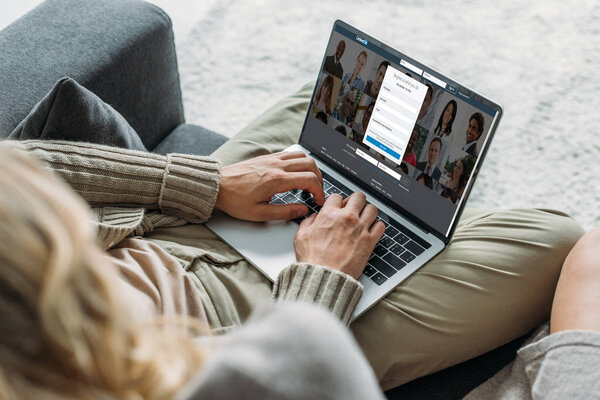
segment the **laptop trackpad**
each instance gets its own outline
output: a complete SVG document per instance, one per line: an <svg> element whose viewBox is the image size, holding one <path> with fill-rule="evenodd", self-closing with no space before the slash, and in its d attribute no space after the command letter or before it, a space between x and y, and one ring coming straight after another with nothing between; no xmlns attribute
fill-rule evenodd
<svg viewBox="0 0 600 400"><path fill-rule="evenodd" d="M273 221L262 223L256 223L239 220L218 212L205 224L212 230L241 254L272 280L276 279L280 271L296 260L293 244L293 239L298 229L298 225L290 221Z"/></svg>

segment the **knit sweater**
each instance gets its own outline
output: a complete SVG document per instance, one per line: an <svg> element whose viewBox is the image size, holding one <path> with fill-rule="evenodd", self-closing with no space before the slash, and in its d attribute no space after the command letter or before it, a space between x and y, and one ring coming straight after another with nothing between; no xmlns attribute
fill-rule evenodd
<svg viewBox="0 0 600 400"><path fill-rule="evenodd" d="M24 150L36 157L45 167L64 181L92 206L94 221L97 227L99 245L107 251L129 236L140 236L159 227L179 226L188 223L203 223L210 217L215 204L219 187L221 166L218 160L212 157L177 154L163 155L92 144L57 141L30 140L18 142L8 141L4 144ZM305 263L293 263L281 272L274 286L273 297L276 301L297 300L319 304L329 309L345 323L349 324L352 313L362 294L362 285L348 275L327 267Z"/></svg>

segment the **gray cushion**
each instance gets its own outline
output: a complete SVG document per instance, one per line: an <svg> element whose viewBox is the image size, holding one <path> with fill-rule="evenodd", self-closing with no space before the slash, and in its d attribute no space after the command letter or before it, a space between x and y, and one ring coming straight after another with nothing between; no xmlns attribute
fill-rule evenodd
<svg viewBox="0 0 600 400"><path fill-rule="evenodd" d="M209 155L228 140L225 136L219 134L198 126L190 124L184 124L176 128L173 132L157 145L153 152L160 154L177 153L201 155Z"/></svg>
<svg viewBox="0 0 600 400"><path fill-rule="evenodd" d="M0 32L0 137L6 137L60 78L68 75L116 109L139 134L147 149L151 149L184 120L171 21L165 13L154 5L139 0L48 0Z"/></svg>
<svg viewBox="0 0 600 400"><path fill-rule="evenodd" d="M70 78L62 78L54 87L32 110L28 115L9 136L9 139L17 140L34 139L49 139L88 142L144 151L146 150L138 135L121 115L97 96Z"/></svg>

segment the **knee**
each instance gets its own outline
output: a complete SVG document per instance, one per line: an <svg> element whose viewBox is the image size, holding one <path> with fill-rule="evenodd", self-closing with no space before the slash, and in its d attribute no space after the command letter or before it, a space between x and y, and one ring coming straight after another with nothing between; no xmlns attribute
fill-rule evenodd
<svg viewBox="0 0 600 400"><path fill-rule="evenodd" d="M552 210L536 209L534 214L539 228L546 233L547 238L546 243L550 250L556 251L565 255L569 252L585 232L581 225L567 214L558 211Z"/></svg>
<svg viewBox="0 0 600 400"><path fill-rule="evenodd" d="M567 274L580 281L589 283L600 281L600 256L597 251L600 247L600 228L595 228L584 234L577 242L570 252L565 261L563 269L563 274Z"/></svg>

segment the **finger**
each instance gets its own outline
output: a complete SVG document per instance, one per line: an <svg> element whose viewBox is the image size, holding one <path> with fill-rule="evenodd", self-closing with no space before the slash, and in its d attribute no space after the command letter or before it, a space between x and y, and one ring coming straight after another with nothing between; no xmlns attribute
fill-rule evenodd
<svg viewBox="0 0 600 400"><path fill-rule="evenodd" d="M343 204L343 199L341 195L339 194L331 194L324 203L323 208L322 206L321 212L336 209L342 208Z"/></svg>
<svg viewBox="0 0 600 400"><path fill-rule="evenodd" d="M292 159L284 160L283 170L289 172L312 172L316 174L322 186L323 181L322 174L317 166L315 160L309 157L305 157L303 158L296 158Z"/></svg>
<svg viewBox="0 0 600 400"><path fill-rule="evenodd" d="M369 233L374 241L375 242L377 242L383 235L385 231L385 224L380 220L376 220L371 226L369 230Z"/></svg>
<svg viewBox="0 0 600 400"><path fill-rule="evenodd" d="M315 212L308 217L306 218L301 222L300 227L299 229L303 229L313 224L315 220L317 216L317 215Z"/></svg>
<svg viewBox="0 0 600 400"><path fill-rule="evenodd" d="M350 196L348 198L347 205L346 203L345 208L357 213L359 215L365 206L366 202L366 197L364 193L359 192L355 192Z"/></svg>
<svg viewBox="0 0 600 400"><path fill-rule="evenodd" d="M294 219L306 215L309 209L303 204L296 203L281 205L275 205L266 203L257 207L256 221L285 220Z"/></svg>
<svg viewBox="0 0 600 400"><path fill-rule="evenodd" d="M286 160L300 158L306 158L306 154L304 152L300 151L282 151L284 152L275 153L275 155L279 157L282 160Z"/></svg>
<svg viewBox="0 0 600 400"><path fill-rule="evenodd" d="M367 229L371 227L375 220L378 214L378 211L376 207L372 204L367 204L363 209L360 215L360 220L364 223L367 228Z"/></svg>
<svg viewBox="0 0 600 400"><path fill-rule="evenodd" d="M274 183L273 194L285 192L294 189L306 190L312 194L316 203L321 205L325 202L325 197L321 183L316 175L311 172L286 172Z"/></svg>

